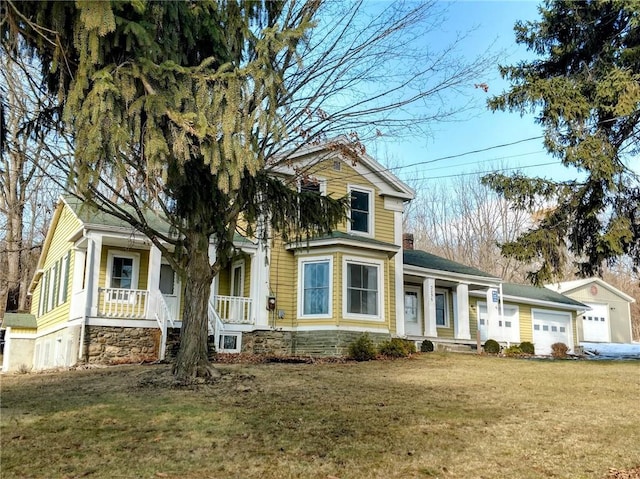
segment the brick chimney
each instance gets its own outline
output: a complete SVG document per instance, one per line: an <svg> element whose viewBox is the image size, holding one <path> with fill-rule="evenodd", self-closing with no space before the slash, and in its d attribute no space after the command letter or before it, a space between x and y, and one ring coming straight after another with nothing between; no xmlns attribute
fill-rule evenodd
<svg viewBox="0 0 640 479"><path fill-rule="evenodd" d="M413 234L409 233L404 233L403 236L403 249L406 250L413 250L414 248L414 238Z"/></svg>

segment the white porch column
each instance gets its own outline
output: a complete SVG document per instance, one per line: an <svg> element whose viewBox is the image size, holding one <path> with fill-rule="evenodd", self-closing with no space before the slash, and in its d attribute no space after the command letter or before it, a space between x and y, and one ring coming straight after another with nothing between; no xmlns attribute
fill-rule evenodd
<svg viewBox="0 0 640 479"><path fill-rule="evenodd" d="M395 321L396 335L400 337L405 336L404 298L403 257L403 249L399 249L394 258L394 273L395 295L396 310L395 311ZM402 245L403 232L402 219L403 214L402 211L394 211L394 241L396 245Z"/></svg>
<svg viewBox="0 0 640 479"><path fill-rule="evenodd" d="M455 304L456 310L456 318L454 326L454 337L457 339L471 339L470 333L469 312L469 307L468 284L458 284L456 287L456 294L455 292L456 300Z"/></svg>
<svg viewBox="0 0 640 479"><path fill-rule="evenodd" d="M498 321L500 316L499 309L499 294L497 288L489 288L486 293L487 315L487 323L486 327L487 335L487 339L495 339L495 335L499 333Z"/></svg>
<svg viewBox="0 0 640 479"><path fill-rule="evenodd" d="M437 337L436 318L435 278L425 278L423 282L423 299L424 335L428 337Z"/></svg>
<svg viewBox="0 0 640 479"><path fill-rule="evenodd" d="M269 295L269 270L267 262L268 246L260 240L257 250L251 257L250 297L252 300L252 317L255 325L268 326L267 296Z"/></svg>
<svg viewBox="0 0 640 479"><path fill-rule="evenodd" d="M159 287L160 275L161 263L162 255L160 249L153 245L152 244L149 254L148 277L147 288L152 296L155 293L159 293Z"/></svg>
<svg viewBox="0 0 640 479"><path fill-rule="evenodd" d="M86 296L85 286L83 282L87 265L87 251L79 248L73 248L74 262L74 266L73 271L69 273L72 279L71 290L70 307L71 315L70 319L74 319L85 316L86 310Z"/></svg>
<svg viewBox="0 0 640 479"><path fill-rule="evenodd" d="M160 249L153 244L150 249L147 282L147 289L149 292L149 297L154 299L157 294L160 294L159 286L162 255Z"/></svg>
<svg viewBox="0 0 640 479"><path fill-rule="evenodd" d="M86 310L88 316L97 316L98 312L98 302L99 298L98 289L100 287L99 283L102 249L102 236L98 234L89 236L89 240L87 253L86 282Z"/></svg>

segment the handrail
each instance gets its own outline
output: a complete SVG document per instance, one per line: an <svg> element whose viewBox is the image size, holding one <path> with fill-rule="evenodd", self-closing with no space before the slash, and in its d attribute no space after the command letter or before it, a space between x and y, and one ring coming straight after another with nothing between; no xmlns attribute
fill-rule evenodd
<svg viewBox="0 0 640 479"><path fill-rule="evenodd" d="M220 334L224 329L224 324L219 315L215 307L214 302L210 299L208 303L208 318L209 334L214 336L214 343L216 348L218 348Z"/></svg>
<svg viewBox="0 0 640 479"><path fill-rule="evenodd" d="M152 299L153 314L160 327L161 333L159 359L163 360L166 354L167 332L167 324L169 323L171 327L175 327L174 319L162 294L158 292L153 292L151 299Z"/></svg>

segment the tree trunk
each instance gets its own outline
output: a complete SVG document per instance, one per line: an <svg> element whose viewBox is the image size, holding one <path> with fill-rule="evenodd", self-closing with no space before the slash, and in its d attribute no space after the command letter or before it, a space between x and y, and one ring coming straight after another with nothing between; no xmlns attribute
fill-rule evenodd
<svg viewBox="0 0 640 479"><path fill-rule="evenodd" d="M211 285L214 275L209 262L208 249L208 238L200 232L188 233L187 249L186 253L188 257L185 268L185 294L184 307L180 345L173 371L177 380L188 381L197 377L215 377L220 374L211 364L208 358L208 303L211 289Z"/></svg>

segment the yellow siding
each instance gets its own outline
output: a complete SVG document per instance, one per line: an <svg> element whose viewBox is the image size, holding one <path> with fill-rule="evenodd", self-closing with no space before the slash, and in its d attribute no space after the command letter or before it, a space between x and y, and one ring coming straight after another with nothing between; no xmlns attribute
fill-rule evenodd
<svg viewBox="0 0 640 479"><path fill-rule="evenodd" d="M326 179L327 189L327 195L337 198L345 196L348 192L349 186L359 186L374 190L374 236L377 240L394 243L394 212L389 210L384 210L384 199L372 183L362 176L345 161L341 161L341 170L336 172L333 168L334 159L332 158L315 164L308 172L312 176L316 176L319 178ZM338 228L338 230L347 232L347 224L345 220Z"/></svg>
<svg viewBox="0 0 640 479"><path fill-rule="evenodd" d="M46 256L41 264L43 272L52 271L56 266L60 269L62 259L69 253L69 265L66 273L68 278L67 287L66 301L53 308L38 318L38 329L46 329L57 324L66 322L69 318L71 294L75 257L72 250L72 242L68 240L81 226L80 222L73 214L68 207L64 205L59 216L56 222L50 227L54 228L45 251ZM34 291L31 308L34 315L38 316L44 276L42 275ZM61 278L57 288L59 296L59 290L64 280L59 272L57 276Z"/></svg>
<svg viewBox="0 0 640 479"><path fill-rule="evenodd" d="M297 311L297 260L292 252L285 250L283 242L279 236L275 236L273 242L272 247L270 267L270 283L271 291L268 293L276 296L276 310L283 310L286 316L280 320L275 313L276 327L290 327L296 325Z"/></svg>
<svg viewBox="0 0 640 479"><path fill-rule="evenodd" d="M520 337L521 342L527 341L529 342L533 342L533 330L532 321L531 306L519 303L515 303L519 308Z"/></svg>
<svg viewBox="0 0 640 479"><path fill-rule="evenodd" d="M15 335L20 334L36 334L36 329L34 328L24 328L12 327L11 329L11 333Z"/></svg>

